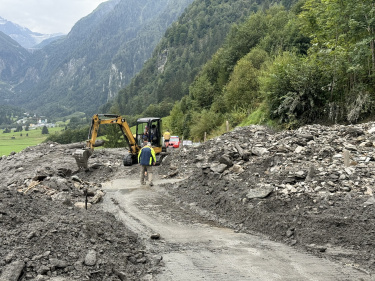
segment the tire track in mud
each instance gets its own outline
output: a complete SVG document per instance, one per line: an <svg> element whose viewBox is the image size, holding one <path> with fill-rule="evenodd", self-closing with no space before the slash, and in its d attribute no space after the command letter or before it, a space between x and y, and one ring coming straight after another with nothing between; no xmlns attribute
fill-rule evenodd
<svg viewBox="0 0 375 281"><path fill-rule="evenodd" d="M156 180L153 188L141 186L138 179L128 179L118 179L102 184L106 194L103 206L104 210L114 213L128 227L143 239L150 252L163 256L163 264L162 273L154 277L154 280L163 281L208 280L212 281L231 280L286 280L295 281L312 280L316 281L347 280L374 280L368 275L349 266L344 266L297 251L290 247L263 238L259 236L241 233L236 233L231 229L219 227L214 223L204 219L167 195L160 183L173 183L173 180ZM160 233L160 240L151 240L150 236L155 233Z"/></svg>

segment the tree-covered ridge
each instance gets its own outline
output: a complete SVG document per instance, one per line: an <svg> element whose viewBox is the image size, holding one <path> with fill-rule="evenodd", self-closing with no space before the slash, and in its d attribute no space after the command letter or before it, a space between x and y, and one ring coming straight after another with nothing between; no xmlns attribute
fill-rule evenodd
<svg viewBox="0 0 375 281"><path fill-rule="evenodd" d="M228 33L232 24L244 21L252 12L257 11L260 7L257 1L239 0L208 0L204 1L194 1L167 31L155 50L151 59L146 62L141 72L134 78L129 86L120 91L114 103L106 105L103 110L108 112L111 105L116 104L122 113L133 116L137 114L165 116L169 114L170 109L174 102L189 94L189 86L202 67L212 56L222 44Z"/></svg>
<svg viewBox="0 0 375 281"><path fill-rule="evenodd" d="M306 0L290 6L292 10L287 10L281 5L271 5L269 9L260 11L250 16L244 23L233 26L224 44L205 65L189 88L189 94L174 106L171 112L171 125L174 133L197 139L202 139L204 132L211 133L222 131L227 119L232 127L242 124L271 122L286 127L295 127L306 123L323 122L356 122L374 114L374 91L373 74L375 67L374 42L374 7L372 1L360 1L355 3L351 1L320 0Z"/></svg>

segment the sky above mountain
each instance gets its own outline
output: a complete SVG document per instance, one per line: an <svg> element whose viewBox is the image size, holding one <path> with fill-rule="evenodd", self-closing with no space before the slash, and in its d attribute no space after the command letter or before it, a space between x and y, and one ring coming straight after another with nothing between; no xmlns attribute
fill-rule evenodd
<svg viewBox="0 0 375 281"><path fill-rule="evenodd" d="M0 0L0 16L7 20L29 29L34 32L45 34L63 33L67 34L76 22L89 14L101 3L108 0Z"/></svg>

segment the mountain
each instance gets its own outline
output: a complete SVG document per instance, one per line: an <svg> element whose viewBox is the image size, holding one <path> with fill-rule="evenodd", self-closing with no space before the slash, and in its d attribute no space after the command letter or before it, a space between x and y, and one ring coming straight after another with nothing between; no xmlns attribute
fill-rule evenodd
<svg viewBox="0 0 375 281"><path fill-rule="evenodd" d="M44 34L33 32L27 28L26 28L0 17L0 31L4 33L16 41L22 46L27 49L37 48L36 46L40 43L46 40L50 42L64 34Z"/></svg>
<svg viewBox="0 0 375 281"><path fill-rule="evenodd" d="M23 66L22 70L15 75L17 82L14 86L15 98L8 103L29 109L38 109L45 114L66 115L75 111L83 111L89 114L96 112L98 107L114 97L120 89L127 85L135 74L140 71L144 63L151 55L155 47L166 30L193 0L111 0L102 3L89 15L77 22L68 35L53 42L42 49L34 52L30 58Z"/></svg>
<svg viewBox="0 0 375 281"><path fill-rule="evenodd" d="M14 95L11 89L12 87L10 81L14 75L24 63L31 55L30 53L14 40L2 32L0 30L0 100L4 100L5 102L13 98Z"/></svg>

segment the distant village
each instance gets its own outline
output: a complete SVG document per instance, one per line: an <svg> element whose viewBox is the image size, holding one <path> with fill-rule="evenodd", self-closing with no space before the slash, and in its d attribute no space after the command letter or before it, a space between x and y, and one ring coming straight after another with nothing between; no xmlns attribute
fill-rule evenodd
<svg viewBox="0 0 375 281"><path fill-rule="evenodd" d="M19 125L29 125L30 130L31 129L34 129L39 127L43 127L45 126L49 128L57 126L53 123L48 123L48 121L46 117L42 116L39 117L35 115L33 116L26 116L21 119L20 119L15 122Z"/></svg>

